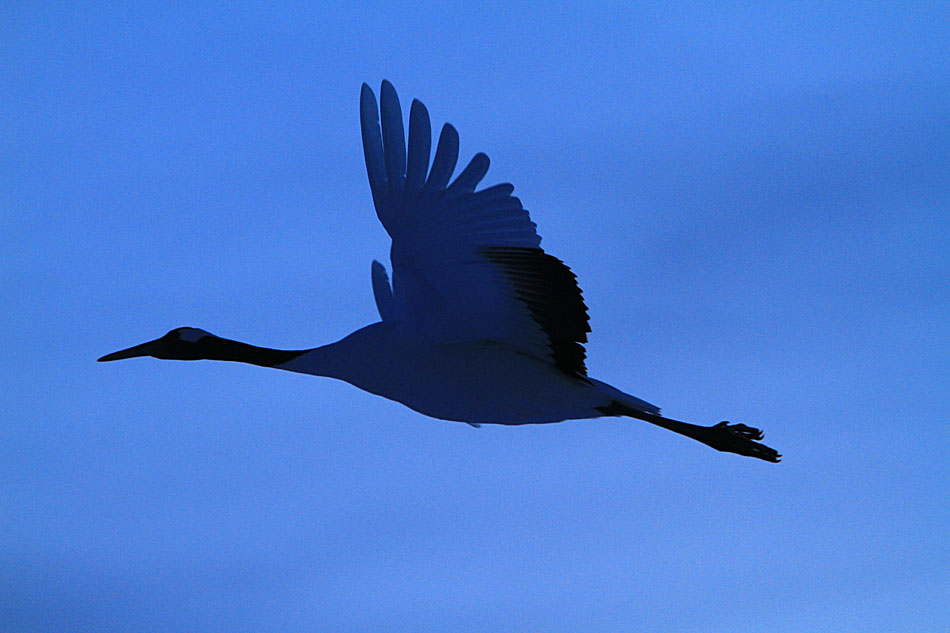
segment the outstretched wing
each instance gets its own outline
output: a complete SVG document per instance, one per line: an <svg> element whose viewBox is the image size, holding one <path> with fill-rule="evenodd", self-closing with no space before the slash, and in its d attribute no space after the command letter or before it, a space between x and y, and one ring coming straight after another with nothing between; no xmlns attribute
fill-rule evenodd
<svg viewBox="0 0 950 633"><path fill-rule="evenodd" d="M417 100L412 101L409 120L408 153L399 99L389 81L382 81L379 110L372 90L364 83L361 95L361 123L364 153L374 204L379 218L392 239L393 293L392 317L421 340L439 343L457 343L483 340L506 344L518 350L553 363L570 375L586 376L584 343L589 329L587 312L575 276L560 260L543 252L535 225L508 183L474 191L488 170L489 158L478 152L450 185L458 158L459 142L457 131L448 123L443 127L430 169L431 131L427 108Z"/></svg>

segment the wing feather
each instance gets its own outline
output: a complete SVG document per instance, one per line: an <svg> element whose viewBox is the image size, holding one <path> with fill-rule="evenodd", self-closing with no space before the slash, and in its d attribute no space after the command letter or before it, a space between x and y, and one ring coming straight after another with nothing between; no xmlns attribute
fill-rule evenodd
<svg viewBox="0 0 950 633"><path fill-rule="evenodd" d="M587 309L574 274L563 262L539 249L510 247L482 247L481 252L504 271L505 276L513 283L519 299L528 306L535 320L547 334L555 363L563 372L581 377L586 375L586 353L582 344L587 341L587 334L590 330Z"/></svg>
<svg viewBox="0 0 950 633"><path fill-rule="evenodd" d="M408 160L406 178L407 196L417 196L425 185L431 148L431 130L429 116L425 107L419 100L413 100L410 112L409 141L408 148Z"/></svg>
<svg viewBox="0 0 950 633"><path fill-rule="evenodd" d="M386 226L388 219L382 215L387 209L384 189L386 181L386 166L379 123L379 114L376 100L371 88L364 83L361 90L360 115L364 157L375 208L382 223Z"/></svg>
<svg viewBox="0 0 950 633"><path fill-rule="evenodd" d="M380 116L382 125L384 150L386 165L386 173L392 195L397 199L401 198L405 187L407 158L406 151L406 143L401 111L397 95L391 83L383 80L380 96Z"/></svg>
<svg viewBox="0 0 950 633"><path fill-rule="evenodd" d="M448 183L457 163L459 148L459 137L457 132L451 124L445 123L442 129L433 162L425 188L427 193L439 195Z"/></svg>
<svg viewBox="0 0 950 633"><path fill-rule="evenodd" d="M473 193L475 188L484 177L488 170L490 162L488 156L483 153L479 153L474 156L470 162L443 194L447 201L462 197L463 195Z"/></svg>
<svg viewBox="0 0 950 633"><path fill-rule="evenodd" d="M395 305L392 291L387 273L385 268L380 262L373 260L371 268L371 277L374 294L374 298L381 318L386 321L395 319L396 315Z"/></svg>
<svg viewBox="0 0 950 633"><path fill-rule="evenodd" d="M377 214L392 239L392 293L383 266L373 262L373 288L380 314L386 320L393 319L419 339L439 343L486 341L506 344L524 353L549 361L571 376L586 378L584 343L589 330L587 312L575 277L567 266L541 249L536 227L508 182L475 191L491 164L486 154L478 153L449 185L459 157L459 136L453 125L444 124L430 169L431 124L424 104L413 100L409 120L408 155L399 100L390 82L382 82L379 111L372 90L364 84L361 99L361 119L365 160Z"/></svg>

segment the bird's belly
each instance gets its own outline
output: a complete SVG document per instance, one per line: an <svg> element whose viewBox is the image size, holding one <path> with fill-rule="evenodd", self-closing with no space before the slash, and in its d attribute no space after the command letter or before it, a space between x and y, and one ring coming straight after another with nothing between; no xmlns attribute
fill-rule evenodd
<svg viewBox="0 0 950 633"><path fill-rule="evenodd" d="M491 343L441 346L427 350L418 350L389 359L390 363L380 363L376 367L387 372L382 376L354 376L347 381L365 390L399 402L425 415L442 419L472 423L521 424L556 422L567 419L595 417L601 415L595 407L607 405L609 400L585 382L566 375L549 363Z"/></svg>

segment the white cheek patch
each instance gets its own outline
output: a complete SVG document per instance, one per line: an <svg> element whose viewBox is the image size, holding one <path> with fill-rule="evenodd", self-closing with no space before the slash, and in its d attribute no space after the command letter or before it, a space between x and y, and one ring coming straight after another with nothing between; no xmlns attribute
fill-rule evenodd
<svg viewBox="0 0 950 633"><path fill-rule="evenodd" d="M206 336L210 336L210 333L196 328L181 328L179 331L179 336L180 340L193 343Z"/></svg>

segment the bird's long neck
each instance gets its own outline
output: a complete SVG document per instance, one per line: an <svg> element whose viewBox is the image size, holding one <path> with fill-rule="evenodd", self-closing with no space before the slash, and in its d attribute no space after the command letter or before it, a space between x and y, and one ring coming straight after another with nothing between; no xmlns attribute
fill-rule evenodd
<svg viewBox="0 0 950 633"><path fill-rule="evenodd" d="M337 343L315 348L299 350L282 350L256 346L241 342L210 335L199 342L200 359L240 362L311 375L340 378L340 354Z"/></svg>
<svg viewBox="0 0 950 633"><path fill-rule="evenodd" d="M372 360L387 343L391 343L391 326L383 323L375 323L355 331L340 341L315 348L300 350L282 350L260 347L211 335L198 340L196 354L190 358L241 362L300 373L341 379L366 388L358 378L365 375L374 366ZM188 359L177 356L182 360Z"/></svg>
<svg viewBox="0 0 950 633"><path fill-rule="evenodd" d="M265 367L277 367L293 360L311 351L312 350L282 350L256 346L215 336L208 336L199 341L198 350L202 359L239 362L252 364Z"/></svg>

